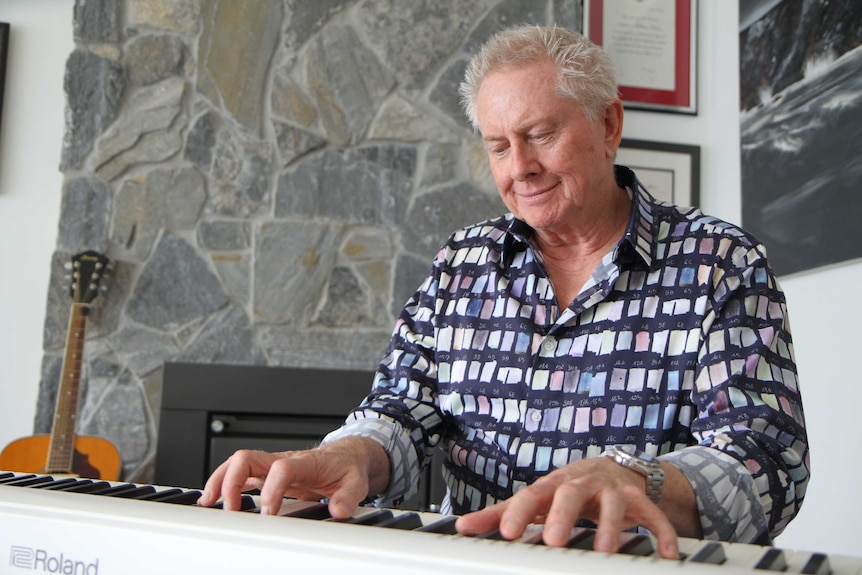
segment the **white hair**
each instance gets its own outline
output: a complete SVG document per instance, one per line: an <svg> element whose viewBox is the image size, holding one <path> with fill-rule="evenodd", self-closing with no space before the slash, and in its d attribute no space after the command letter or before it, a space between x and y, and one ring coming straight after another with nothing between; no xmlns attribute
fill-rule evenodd
<svg viewBox="0 0 862 575"><path fill-rule="evenodd" d="M581 34L558 27L521 26L499 32L490 38L468 64L459 92L466 115L474 128L478 129L476 105L478 92L484 78L491 72L509 67L517 67L543 60L549 60L555 63L559 70L558 88L560 95L572 98L579 103L588 119L595 120L599 118L608 102L618 96L615 66L606 52Z"/></svg>

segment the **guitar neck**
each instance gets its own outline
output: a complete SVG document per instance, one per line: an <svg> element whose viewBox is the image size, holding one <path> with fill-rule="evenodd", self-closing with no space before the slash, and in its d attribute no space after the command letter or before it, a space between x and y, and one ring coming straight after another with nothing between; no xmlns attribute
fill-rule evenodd
<svg viewBox="0 0 862 575"><path fill-rule="evenodd" d="M45 470L52 472L71 470L73 462L76 424L79 397L83 351L86 332L86 320L89 310L89 304L76 302L72 304L60 383L56 403L48 456Z"/></svg>

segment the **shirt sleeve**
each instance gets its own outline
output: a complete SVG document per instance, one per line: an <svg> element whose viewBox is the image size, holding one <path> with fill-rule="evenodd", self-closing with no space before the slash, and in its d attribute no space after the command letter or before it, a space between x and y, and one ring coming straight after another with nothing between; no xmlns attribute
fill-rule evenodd
<svg viewBox="0 0 862 575"><path fill-rule="evenodd" d="M422 471L430 462L434 451L441 439L443 417L437 399L435 348L435 331L433 323L435 295L438 283L436 276L437 262L422 285L406 304L395 325L388 349L378 368L371 391L360 406L351 413L343 427L329 434L323 442L332 441L342 436L357 435L372 439L384 447L390 458L390 483L386 492L377 495L375 504L394 508L416 492Z"/></svg>
<svg viewBox="0 0 862 575"><path fill-rule="evenodd" d="M714 268L711 301L706 303L703 339L691 395L699 413L691 428L697 446L663 456L681 469L695 488L705 538L748 542L767 543L782 532L801 507L809 477L809 451L785 299L767 262L763 245L748 245L732 251L725 264Z"/></svg>

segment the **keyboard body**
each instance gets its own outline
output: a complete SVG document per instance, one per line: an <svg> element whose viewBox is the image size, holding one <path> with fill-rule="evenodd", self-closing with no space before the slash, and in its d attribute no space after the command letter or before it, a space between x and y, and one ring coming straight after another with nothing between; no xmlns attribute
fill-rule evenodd
<svg viewBox="0 0 862 575"><path fill-rule="evenodd" d="M247 512L230 512L190 505L196 492L177 488L111 483L113 493L101 495L57 490L59 478L37 477L40 483L28 486L23 474L0 474L0 511L0 564L5 574L70 573L85 575L187 574L192 573L225 574L269 572L369 575L384 571L400 574L582 574L586 575L665 574L681 570L693 575L704 574L768 573L784 566L784 572L847 575L862 575L862 557L834 556L740 544L712 543L722 557L719 565L708 562L707 542L682 538L680 544L685 560L673 561L658 558L647 545L633 554L605 554L578 548L551 548L537 543L540 526L533 526L520 541L501 541L491 536L482 538L369 525L297 517L316 507L313 503L285 499L281 516L263 516L256 512L257 498L246 496ZM182 505L126 497L143 490L151 500L171 490L187 497ZM443 516L426 512L408 517L426 526L439 521ZM353 520L381 511L363 508ZM406 513L388 509L390 523ZM762 568L766 555L780 555Z"/></svg>

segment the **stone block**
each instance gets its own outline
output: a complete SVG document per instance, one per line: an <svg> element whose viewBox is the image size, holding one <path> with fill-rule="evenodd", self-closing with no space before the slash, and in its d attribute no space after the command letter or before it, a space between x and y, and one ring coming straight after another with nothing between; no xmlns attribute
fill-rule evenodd
<svg viewBox="0 0 862 575"><path fill-rule="evenodd" d="M205 261L189 243L177 236L167 235L160 240L142 271L125 307L125 315L140 324L165 331L176 329L197 319L202 318L224 307L229 302L217 278Z"/></svg>

